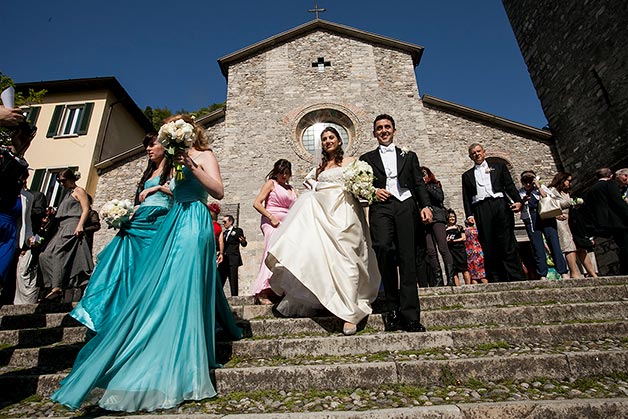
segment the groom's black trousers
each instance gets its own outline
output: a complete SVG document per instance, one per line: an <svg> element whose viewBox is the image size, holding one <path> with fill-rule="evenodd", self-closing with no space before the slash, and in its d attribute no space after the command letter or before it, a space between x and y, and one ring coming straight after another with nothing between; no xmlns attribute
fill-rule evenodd
<svg viewBox="0 0 628 419"><path fill-rule="evenodd" d="M369 220L372 243L376 256L384 288L387 310L399 310L402 322L420 321L420 308L418 294L416 264L417 253L425 261L425 235L419 222L419 211L413 198L401 201L391 196L387 201L375 203L369 209Z"/></svg>

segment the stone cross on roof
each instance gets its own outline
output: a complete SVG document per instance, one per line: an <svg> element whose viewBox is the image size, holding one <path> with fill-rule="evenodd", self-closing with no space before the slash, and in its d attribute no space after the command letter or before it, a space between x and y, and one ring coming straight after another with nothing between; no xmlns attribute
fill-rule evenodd
<svg viewBox="0 0 628 419"><path fill-rule="evenodd" d="M313 9L309 9L308 12L315 13L315 18L318 19L319 19L319 12L324 12L327 10L324 8L320 8L318 7L318 3L319 2L315 1L315 8Z"/></svg>

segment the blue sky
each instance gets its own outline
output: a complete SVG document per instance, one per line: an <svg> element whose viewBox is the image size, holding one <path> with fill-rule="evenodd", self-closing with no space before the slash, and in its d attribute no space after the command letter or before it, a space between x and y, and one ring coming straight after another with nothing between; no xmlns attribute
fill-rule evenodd
<svg viewBox="0 0 628 419"><path fill-rule="evenodd" d="M104 1L34 0L30 2L5 2L2 7L3 48L0 70L18 82L109 76L115 76L141 108L148 106L193 110L226 99L226 82L217 63L218 58L305 23L315 17L306 11L314 6L314 0L244 0L216 1L110 0ZM320 18L424 47L425 51L416 72L420 94L428 94L536 127L542 127L547 123L506 15L500 0L435 0L427 1L405 0L319 0L319 6L327 9Z"/></svg>

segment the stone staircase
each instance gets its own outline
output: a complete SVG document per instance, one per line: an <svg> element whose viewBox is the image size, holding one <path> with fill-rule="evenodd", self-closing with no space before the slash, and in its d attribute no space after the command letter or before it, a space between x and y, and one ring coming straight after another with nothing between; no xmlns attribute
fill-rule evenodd
<svg viewBox="0 0 628 419"><path fill-rule="evenodd" d="M274 317L270 307L253 305L253 297L234 297L229 300L248 336L239 342L220 342L216 350L225 367L214 371L219 398L191 403L161 414L196 414L203 418L242 413L275 415L294 412L297 417L338 417L514 417L504 412L519 412L526 417L572 417L576 411L583 417L628 417L628 277L526 282L420 289L423 322L428 329L427 333L384 332L381 314L373 314L361 324L357 335L349 337L341 335L342 321L331 317L290 319ZM24 306L3 306L0 313L0 417L35 416L67 416L70 412L46 400L69 370L85 339L85 329L67 315L71 305L32 305Z"/></svg>

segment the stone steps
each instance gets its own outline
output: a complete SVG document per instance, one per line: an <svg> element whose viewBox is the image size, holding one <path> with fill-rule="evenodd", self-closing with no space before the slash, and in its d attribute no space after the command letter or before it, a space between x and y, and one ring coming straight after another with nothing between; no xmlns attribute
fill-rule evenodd
<svg viewBox="0 0 628 419"><path fill-rule="evenodd" d="M628 350L597 350L593 351L568 352L553 354L532 354L509 357L489 356L436 360L379 361L375 362L311 364L234 368L222 368L214 371L218 393L225 394L233 392L327 390L350 389L374 389L384 386L402 385L419 386L476 380L480 381L533 380L539 378L560 380L609 375L628 372ZM42 396L48 396L57 388L61 380L66 376L66 372L49 374L31 374L26 370L16 374L6 374L0 377L0 387L7 389L29 389Z"/></svg>
<svg viewBox="0 0 628 419"><path fill-rule="evenodd" d="M569 304L529 305L510 307L490 307L478 309L458 309L427 311L422 314L422 322L431 330L484 326L507 325L517 326L522 324L537 325L565 322L591 322L615 320L628 320L628 303L621 301L582 303ZM343 321L334 317L318 317L314 318L270 318L258 320L245 320L242 324L247 336L266 337L295 335L297 336L317 334L324 335L341 332ZM84 342L85 328L81 326L57 327L51 327L5 330L0 330L0 345L15 347L29 347L50 345L55 343L66 344ZM375 314L370 316L359 326L374 331L384 331L381 315ZM79 324L71 320L67 320L73 324Z"/></svg>
<svg viewBox="0 0 628 419"><path fill-rule="evenodd" d="M254 306L252 297L231 297L230 301L248 337L238 342L219 342L216 355L226 366L213 372L220 395L228 398L241 393L261 394L285 391L354 391L350 389L417 388L473 380L480 382L545 379L569 380L622 375L628 370L628 277L554 281L538 281L481 285L456 288L446 287L421 290L422 322L429 328L427 333L384 332L381 314L373 314L361 324L357 335L349 337L341 336L342 321L331 316L293 319L273 317L269 306ZM85 340L85 329L67 315L72 305L52 305L12 306L0 308L0 388L11 389L11 400L20 400L31 395L48 396L67 373Z"/></svg>

